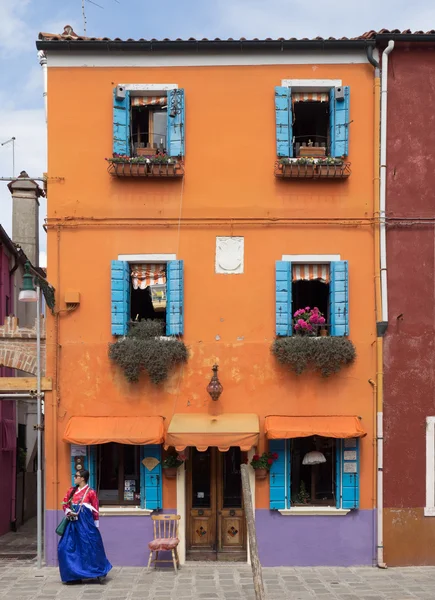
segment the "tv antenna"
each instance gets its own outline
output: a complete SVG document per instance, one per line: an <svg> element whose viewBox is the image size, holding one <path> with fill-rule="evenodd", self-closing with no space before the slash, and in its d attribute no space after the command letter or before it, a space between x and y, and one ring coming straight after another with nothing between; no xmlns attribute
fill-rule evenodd
<svg viewBox="0 0 435 600"><path fill-rule="evenodd" d="M10 143L12 143L12 177L15 177L15 142L16 138L14 137L11 138L0 144L2 147Z"/></svg>
<svg viewBox="0 0 435 600"><path fill-rule="evenodd" d="M87 26L86 12L85 9L85 1L90 3L91 4L100 8L100 9L104 9L104 7L93 0L82 0L82 8L83 24L84 36L86 36L87 32L86 26ZM118 0L115 0L115 1L119 3Z"/></svg>

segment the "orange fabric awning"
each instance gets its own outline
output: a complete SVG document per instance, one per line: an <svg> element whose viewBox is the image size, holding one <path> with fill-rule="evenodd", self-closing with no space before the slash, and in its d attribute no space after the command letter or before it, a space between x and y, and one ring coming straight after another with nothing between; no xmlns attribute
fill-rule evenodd
<svg viewBox="0 0 435 600"><path fill-rule="evenodd" d="M114 442L122 444L140 445L161 444L164 439L164 429L163 418L159 416L131 417L108 416L100 417L81 417L76 416L69 419L63 437L64 441L81 445L93 445Z"/></svg>
<svg viewBox="0 0 435 600"><path fill-rule="evenodd" d="M231 447L239 447L243 451L247 451L258 443L259 427L259 420L257 414L234 414L227 413L215 416L206 414L175 414L170 422L165 439L165 448L172 446L181 451L190 445L204 452L209 447L217 447L221 451L226 451Z"/></svg>
<svg viewBox="0 0 435 600"><path fill-rule="evenodd" d="M313 436L314 435L339 439L363 437L367 434L363 429L359 418L355 416L268 416L265 420L265 431L268 439L286 439Z"/></svg>

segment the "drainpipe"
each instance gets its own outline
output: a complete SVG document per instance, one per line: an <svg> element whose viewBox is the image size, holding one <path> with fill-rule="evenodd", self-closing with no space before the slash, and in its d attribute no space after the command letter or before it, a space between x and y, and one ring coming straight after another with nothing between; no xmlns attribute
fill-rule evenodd
<svg viewBox="0 0 435 600"><path fill-rule="evenodd" d="M48 102L47 93L47 60L46 55L44 51L38 51L38 56L39 62L43 70L43 90L44 88L43 94L45 109L45 119L47 124L47 114L48 105L47 107Z"/></svg>
<svg viewBox="0 0 435 600"><path fill-rule="evenodd" d="M387 567L384 561L383 528L383 511L384 507L383 496L383 385L384 381L383 364L383 337L388 327L388 301L387 278L386 241L386 159L387 137L387 100L388 78L388 57L394 47L394 41L390 40L382 56L381 112L380 121L380 158L379 213L379 243L380 291L380 302L377 306L377 374L376 378L377 386L377 509L377 566L382 569Z"/></svg>
<svg viewBox="0 0 435 600"><path fill-rule="evenodd" d="M380 158L381 162L380 167L380 224L381 280L382 304L382 319L383 325L386 329L388 322L388 302L387 279L386 242L386 226L385 219L386 197L386 158L387 136L387 100L388 78L388 57L394 48L395 42L390 40L387 47L383 52L382 63L381 109L381 133Z"/></svg>

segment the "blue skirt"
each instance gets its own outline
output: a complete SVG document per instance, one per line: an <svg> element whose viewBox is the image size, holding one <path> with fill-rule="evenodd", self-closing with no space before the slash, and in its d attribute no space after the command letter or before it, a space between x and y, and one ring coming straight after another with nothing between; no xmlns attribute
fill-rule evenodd
<svg viewBox="0 0 435 600"><path fill-rule="evenodd" d="M68 522L64 533L58 545L58 555L60 575L63 582L77 581L83 579L92 579L106 576L112 567L105 554L103 543L99 530L95 525L91 510L83 505L77 520ZM79 506L73 506L73 510L78 512Z"/></svg>

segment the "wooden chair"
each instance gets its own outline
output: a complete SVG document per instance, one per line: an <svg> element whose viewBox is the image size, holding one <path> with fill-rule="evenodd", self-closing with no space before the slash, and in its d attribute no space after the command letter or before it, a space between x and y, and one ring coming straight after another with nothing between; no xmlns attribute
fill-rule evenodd
<svg viewBox="0 0 435 600"><path fill-rule="evenodd" d="M180 515L150 515L153 521L154 534L154 538L148 545L150 552L147 571L150 570L151 563L164 562L173 563L176 574L179 566L179 560L177 548L179 541L179 527ZM164 560L158 558L160 551L171 551L172 556L172 560ZM155 560L152 559L153 552L155 552Z"/></svg>

